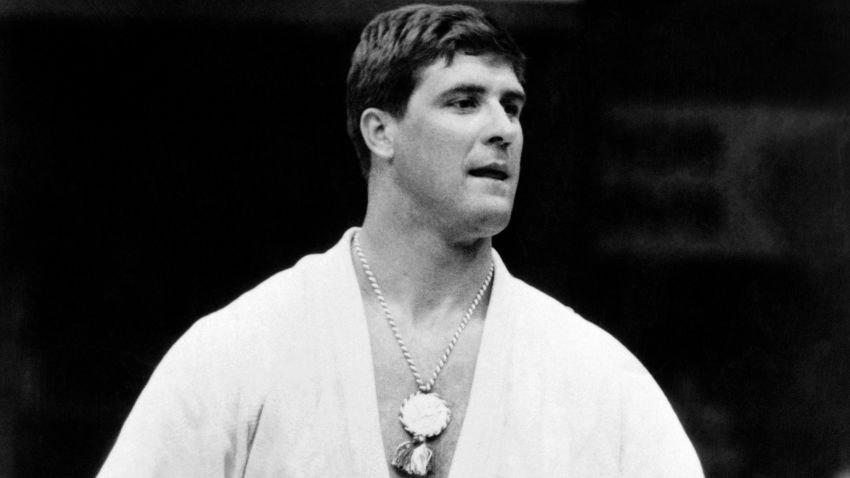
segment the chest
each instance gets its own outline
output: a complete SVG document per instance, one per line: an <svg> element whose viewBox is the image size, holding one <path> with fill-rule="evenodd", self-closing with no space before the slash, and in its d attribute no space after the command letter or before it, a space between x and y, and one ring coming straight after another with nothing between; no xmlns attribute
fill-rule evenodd
<svg viewBox="0 0 850 478"><path fill-rule="evenodd" d="M618 433L623 422L616 410L622 401L617 388L596 383L605 374L584 370L590 364L576 360L550 360L539 340L524 340L521 333L501 333L492 316L487 318L488 335L479 347L483 323L471 321L437 382L436 390L448 403L454 417L444 432L428 444L435 450L433 477L473 477L616 476L621 444ZM275 361L275 368L263 373L263 386L253 397L242 396L238 429L233 430L231 438L237 454L244 451L244 478L340 476L399 477L388 465L397 445L410 439L398 421L399 405L418 388L386 323L378 321L367 331L345 330L335 336L333 346L327 346L321 334L304 352ZM439 355L420 346L411 347L425 375L429 376Z"/></svg>
<svg viewBox="0 0 850 478"><path fill-rule="evenodd" d="M397 342L385 320L370 320L369 328L382 442L390 477L406 477L389 464L399 445L411 440L411 436L403 427L399 419L399 411L404 400L418 390L418 386ZM451 414L448 426L438 435L427 440L426 444L434 452L428 477L443 478L448 476L456 447L461 435L472 386L483 325L482 320L472 320L465 329L439 375L433 390L446 402ZM430 337L416 336L406 340L416 365L424 381L429 382L436 366L451 338L452 331ZM383 318L372 313L372 317Z"/></svg>

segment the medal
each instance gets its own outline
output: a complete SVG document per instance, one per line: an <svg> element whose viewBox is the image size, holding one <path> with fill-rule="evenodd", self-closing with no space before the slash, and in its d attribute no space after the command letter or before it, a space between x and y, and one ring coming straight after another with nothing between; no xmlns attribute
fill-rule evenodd
<svg viewBox="0 0 850 478"><path fill-rule="evenodd" d="M435 393L424 393L420 391L409 396L402 404L400 408L399 419L403 427L414 439L404 442L396 448L391 464L397 468L411 475L418 476L427 475L431 468L431 459L434 453L425 443L426 439L439 435L448 425L451 419L450 410L444 401Z"/></svg>
<svg viewBox="0 0 850 478"><path fill-rule="evenodd" d="M427 438L439 435L448 425L451 419L451 412L444 400L434 393L424 393L420 391L412 394L401 404L399 419L406 431L415 437L420 436Z"/></svg>

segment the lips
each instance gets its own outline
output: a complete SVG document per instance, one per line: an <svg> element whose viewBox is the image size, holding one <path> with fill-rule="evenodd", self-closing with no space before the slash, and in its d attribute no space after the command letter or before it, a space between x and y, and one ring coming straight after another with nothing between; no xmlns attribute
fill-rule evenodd
<svg viewBox="0 0 850 478"><path fill-rule="evenodd" d="M471 169L469 172L470 176L476 177L487 178L502 181L508 178L508 174L505 166L498 164L491 164L486 166Z"/></svg>

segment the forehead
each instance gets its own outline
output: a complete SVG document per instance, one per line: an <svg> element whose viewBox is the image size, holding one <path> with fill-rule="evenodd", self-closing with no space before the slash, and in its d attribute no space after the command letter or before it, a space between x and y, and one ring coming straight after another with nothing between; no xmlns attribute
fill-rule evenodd
<svg viewBox="0 0 850 478"><path fill-rule="evenodd" d="M434 93L438 94L442 91L453 88L458 84L477 84L489 90L518 92L523 93L524 91L511 64L503 58L492 54L478 55L470 55L458 53L452 59L440 58L420 70L416 87L414 93Z"/></svg>

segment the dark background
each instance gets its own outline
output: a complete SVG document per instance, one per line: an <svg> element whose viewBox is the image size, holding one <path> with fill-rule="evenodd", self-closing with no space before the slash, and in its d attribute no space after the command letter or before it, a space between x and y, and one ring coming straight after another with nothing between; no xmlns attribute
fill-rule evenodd
<svg viewBox="0 0 850 478"><path fill-rule="evenodd" d="M495 242L512 272L568 304L621 339L648 366L671 399L699 453L709 477L846 477L850 472L850 133L850 3L835 1L586 1L581 3L520 1L479 4L512 30L530 58L523 175L513 223ZM359 31L373 14L395 4L387 1L181 2L0 1L0 477L92 476L96 473L140 389L167 348L191 323L305 254L330 247L348 226L360 224L366 189L344 130L344 78Z"/></svg>

